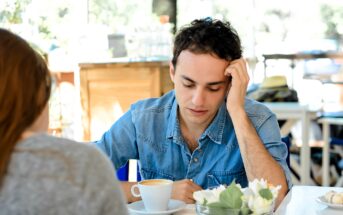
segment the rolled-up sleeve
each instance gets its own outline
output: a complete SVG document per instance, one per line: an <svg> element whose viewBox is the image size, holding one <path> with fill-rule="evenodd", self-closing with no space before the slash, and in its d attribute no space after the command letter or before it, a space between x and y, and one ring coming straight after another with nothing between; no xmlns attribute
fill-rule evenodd
<svg viewBox="0 0 343 215"><path fill-rule="evenodd" d="M109 130L104 133L100 140L93 142L94 145L100 149L109 157L113 164L116 169L118 169L124 165L130 159L138 159L138 153L136 143L135 132L135 128L132 119L131 110L125 113L122 117L115 122Z"/></svg>
<svg viewBox="0 0 343 215"><path fill-rule="evenodd" d="M276 116L272 113L261 125L258 130L258 133L266 148L274 159L279 163L283 170L287 181L288 188L289 190L292 186L291 173L289 167L287 163L287 158L289 151L287 145L283 142L281 140L281 136L278 122Z"/></svg>

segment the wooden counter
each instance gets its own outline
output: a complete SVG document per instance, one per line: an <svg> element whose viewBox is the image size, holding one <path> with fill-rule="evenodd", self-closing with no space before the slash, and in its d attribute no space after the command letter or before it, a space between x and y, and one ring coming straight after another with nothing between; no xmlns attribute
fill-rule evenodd
<svg viewBox="0 0 343 215"><path fill-rule="evenodd" d="M126 62L119 62L114 61L110 62L79 63L80 75L80 87L82 111L82 119L84 139L86 141L99 139L104 132L109 129L112 124L125 112L129 109L131 104L141 99L160 96L172 89L173 85L170 79L169 72L169 62L165 61L156 61L144 62L140 61Z"/></svg>

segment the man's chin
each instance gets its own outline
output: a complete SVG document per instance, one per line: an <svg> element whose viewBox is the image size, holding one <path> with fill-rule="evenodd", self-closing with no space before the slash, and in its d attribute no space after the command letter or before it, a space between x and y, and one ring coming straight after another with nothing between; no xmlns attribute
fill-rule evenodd
<svg viewBox="0 0 343 215"><path fill-rule="evenodd" d="M200 124L204 124L209 121L208 120L210 116L209 116L208 112L207 112L203 114L197 114L192 111L188 109L187 110L185 113L184 117L183 117L186 122L187 120L187 123L197 124L202 125Z"/></svg>
<svg viewBox="0 0 343 215"><path fill-rule="evenodd" d="M189 116L187 120L189 122L193 124L200 124L198 125L206 124L207 121L208 123L208 116L200 116L202 117L196 116Z"/></svg>

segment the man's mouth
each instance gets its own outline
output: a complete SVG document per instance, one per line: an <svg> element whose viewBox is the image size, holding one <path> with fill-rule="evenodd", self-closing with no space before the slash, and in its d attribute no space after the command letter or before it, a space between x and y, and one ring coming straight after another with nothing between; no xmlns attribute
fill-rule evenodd
<svg viewBox="0 0 343 215"><path fill-rule="evenodd" d="M206 114L208 111L207 110L199 109L195 109L189 108L190 112L194 115L198 115L198 116Z"/></svg>

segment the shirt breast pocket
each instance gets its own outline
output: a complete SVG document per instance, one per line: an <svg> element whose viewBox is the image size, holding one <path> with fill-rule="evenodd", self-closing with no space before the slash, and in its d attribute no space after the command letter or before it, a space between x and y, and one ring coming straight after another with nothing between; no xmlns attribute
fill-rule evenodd
<svg viewBox="0 0 343 215"><path fill-rule="evenodd" d="M154 170L151 169L141 168L141 173L142 179L146 180L147 179L168 179L174 181L175 179L176 178L171 175L162 171Z"/></svg>
<svg viewBox="0 0 343 215"><path fill-rule="evenodd" d="M246 187L248 184L248 182L245 171L243 170L235 172L229 171L214 171L207 174L207 188L212 188L216 187L220 185L229 185L234 181L237 183L235 184L239 184L243 187Z"/></svg>

